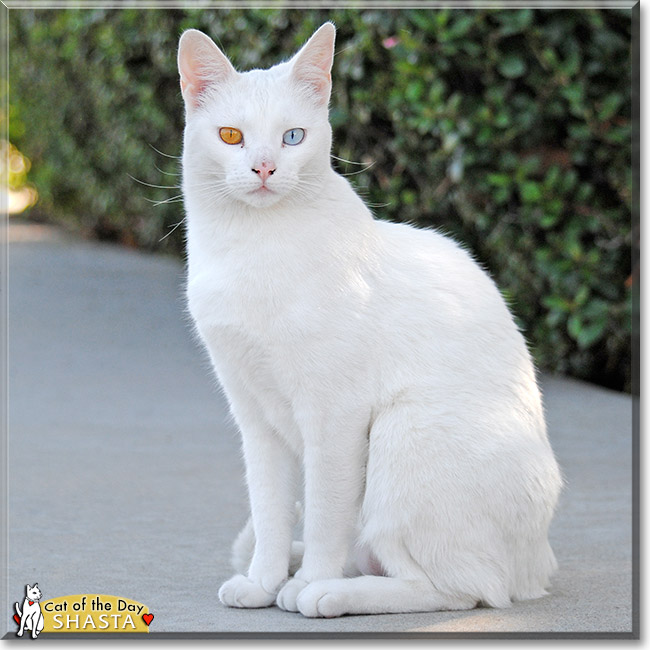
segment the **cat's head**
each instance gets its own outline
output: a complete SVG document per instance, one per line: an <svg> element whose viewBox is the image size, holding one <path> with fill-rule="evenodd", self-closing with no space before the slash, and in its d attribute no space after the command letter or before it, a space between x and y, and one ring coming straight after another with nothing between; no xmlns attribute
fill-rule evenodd
<svg viewBox="0 0 650 650"><path fill-rule="evenodd" d="M36 601L40 600L42 594L38 586L38 583L36 583L31 587L28 583L26 586L26 595L29 600Z"/></svg>
<svg viewBox="0 0 650 650"><path fill-rule="evenodd" d="M271 206L284 201L299 201L313 195L321 185L323 174L330 166L331 128L328 121L328 105L331 88L331 70L334 52L335 29L332 23L324 23L291 60L267 69L239 73L212 40L200 31L188 29L180 38L178 57L181 87L186 109L186 124L183 160L185 192L197 192L206 202L237 201L258 208Z"/></svg>

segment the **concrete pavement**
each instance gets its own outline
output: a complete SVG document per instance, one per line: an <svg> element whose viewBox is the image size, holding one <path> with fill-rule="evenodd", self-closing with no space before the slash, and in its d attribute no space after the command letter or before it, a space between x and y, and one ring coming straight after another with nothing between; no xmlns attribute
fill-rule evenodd
<svg viewBox="0 0 650 650"><path fill-rule="evenodd" d="M545 377L543 383L551 440L568 482L550 535L560 566L548 597L502 609L311 620L276 609L240 610L224 608L217 599L218 586L232 573L228 559L231 541L248 516L237 434L203 352L193 339L182 296L183 267L174 259L70 238L48 227L10 223L9 265L8 602L3 633L14 635L13 602L23 597L25 583L39 582L44 599L72 594L99 593L128 597L146 604L155 615L150 632L256 633L271 634L435 633L464 635L489 633L630 634L633 628L632 583L632 398L569 379Z"/></svg>

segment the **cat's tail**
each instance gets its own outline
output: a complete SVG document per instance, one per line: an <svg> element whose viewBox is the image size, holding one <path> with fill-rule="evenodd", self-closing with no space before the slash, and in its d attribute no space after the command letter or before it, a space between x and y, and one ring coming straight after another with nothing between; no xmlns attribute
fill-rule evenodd
<svg viewBox="0 0 650 650"><path fill-rule="evenodd" d="M19 607L19 603L17 602L15 602L15 608L19 618L22 618L22 613Z"/></svg>
<svg viewBox="0 0 650 650"><path fill-rule="evenodd" d="M246 574L253 556L255 545L255 536L251 517L250 516L245 525L242 529L233 543L231 555L231 561L232 565L237 572L241 574ZM304 548L303 542L298 540L293 540L291 548L289 574L292 575L301 567ZM295 511L296 523L302 520L302 506L300 502L296 502L296 509Z"/></svg>

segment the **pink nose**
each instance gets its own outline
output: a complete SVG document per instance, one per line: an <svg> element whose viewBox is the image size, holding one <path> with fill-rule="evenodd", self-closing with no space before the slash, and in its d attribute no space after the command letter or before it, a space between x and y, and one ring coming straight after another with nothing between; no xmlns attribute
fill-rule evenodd
<svg viewBox="0 0 650 650"><path fill-rule="evenodd" d="M257 167L252 168L251 171L259 175L264 183L268 178L270 176L274 174L276 170L274 163L268 163L264 161Z"/></svg>

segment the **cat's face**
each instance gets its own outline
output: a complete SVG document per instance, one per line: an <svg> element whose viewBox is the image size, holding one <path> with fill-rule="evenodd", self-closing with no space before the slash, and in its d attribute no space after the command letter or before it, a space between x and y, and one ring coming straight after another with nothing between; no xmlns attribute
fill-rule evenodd
<svg viewBox="0 0 650 650"><path fill-rule="evenodd" d="M42 595L37 583L35 583L33 587L29 585L26 585L26 595L29 600L36 601L40 600Z"/></svg>
<svg viewBox="0 0 650 650"><path fill-rule="evenodd" d="M287 201L307 199L318 191L323 173L329 166L331 134L327 111L331 83L329 73L332 64L334 41L334 27L328 23L321 27L293 59L269 69L237 73L228 60L207 36L194 30L183 33L179 47L179 66L182 90L186 105L186 126L183 161L184 169L184 192L200 196L210 204L225 201L237 201L256 208L268 207Z"/></svg>

